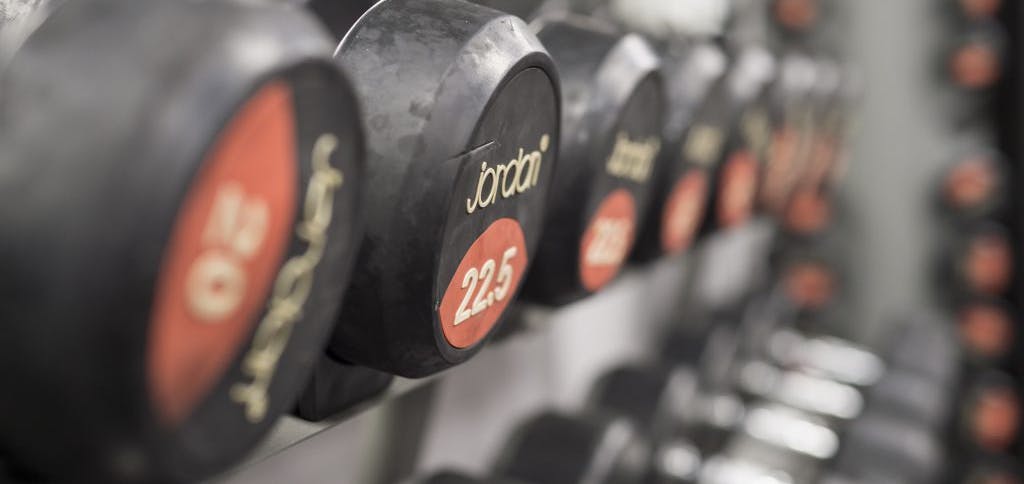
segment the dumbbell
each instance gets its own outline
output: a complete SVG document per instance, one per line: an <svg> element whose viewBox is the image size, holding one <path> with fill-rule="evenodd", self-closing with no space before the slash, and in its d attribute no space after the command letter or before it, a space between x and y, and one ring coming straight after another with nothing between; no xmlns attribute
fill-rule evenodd
<svg viewBox="0 0 1024 484"><path fill-rule="evenodd" d="M810 185L797 186L786 203L780 224L788 237L814 237L827 230L835 218L836 207L831 195Z"/></svg>
<svg viewBox="0 0 1024 484"><path fill-rule="evenodd" d="M784 303L790 307L789 325L804 332L815 333L827 332L821 328L830 313L836 313L843 300L843 291L846 284L846 271L842 265L843 255L840 245L842 241L833 236L816 239L796 239L781 235L770 257L770 266Z"/></svg>
<svg viewBox="0 0 1024 484"><path fill-rule="evenodd" d="M932 429L937 435L945 432L952 410L955 389L933 380L925 375L897 368L888 372L876 383L866 390L867 412L886 415L904 421L913 422L927 429Z"/></svg>
<svg viewBox="0 0 1024 484"><path fill-rule="evenodd" d="M667 155L675 166L672 177L663 177L664 211L647 216L652 222L660 219L660 231L652 231L641 242L638 258L650 258L660 237L663 252L677 252L692 242L693 215L704 214L699 224L701 235L742 225L755 215L756 194L773 123L764 89L774 71L774 58L764 50L749 45L732 48L732 61L726 74L720 77L723 62L718 50L697 43L691 56L694 67L683 64L676 66L671 89L677 91L672 109L675 113L666 127ZM695 73L697 68L704 70L699 78Z"/></svg>
<svg viewBox="0 0 1024 484"><path fill-rule="evenodd" d="M946 54L944 67L946 75L952 85L964 93L980 94L993 88L1003 76L1004 57L1006 48L1006 34L999 25L991 21L983 21L970 25L968 30L953 41Z"/></svg>
<svg viewBox="0 0 1024 484"><path fill-rule="evenodd" d="M886 415L868 414L850 424L845 431L841 449L835 461L834 472L868 483L888 483L925 484L937 482L944 474L942 449L935 437L929 430L915 423Z"/></svg>
<svg viewBox="0 0 1024 484"><path fill-rule="evenodd" d="M635 237L633 259L647 262L666 254L677 254L688 248L693 240L705 208L708 186L707 177L703 170L697 170L678 155L682 136L697 107L713 84L724 72L726 60L720 49L711 43L695 41L682 46L676 44L660 46L661 73L666 103L662 145L654 164L655 172L648 182L651 200L645 213L640 213L639 230ZM622 24L630 31L634 26L608 11L605 1L583 1L555 2L504 0L472 0L477 3L515 14L528 19L537 19L542 26L545 18L572 18L591 17L590 25L606 30L613 29L612 24ZM651 5L642 5L632 2L629 6L629 12L642 14ZM557 59L559 55L555 46L545 41ZM613 4L611 10L620 13Z"/></svg>
<svg viewBox="0 0 1024 484"><path fill-rule="evenodd" d="M770 362L783 368L816 373L837 382L857 386L866 386L877 379L883 368L882 362L872 351L846 340L843 289L845 283L844 271L840 264L842 253L836 243L840 238L830 234L820 239L792 240L784 237L777 241L778 246L770 257L772 274L776 274L764 289L750 299L740 327L742 358L757 361Z"/></svg>
<svg viewBox="0 0 1024 484"><path fill-rule="evenodd" d="M950 241L946 257L940 265L941 278L938 282L945 287L940 287L940 291L951 296L950 299L956 301L975 296L998 297L1008 292L1014 276L1013 268L1014 256L1006 227L990 222L981 222L961 229L954 239Z"/></svg>
<svg viewBox="0 0 1024 484"><path fill-rule="evenodd" d="M329 357L320 357L315 364L312 374L298 400L292 413L296 416L308 421L316 422L343 417L345 412L353 410L379 396L387 390L394 379L393 375L369 368L343 363Z"/></svg>
<svg viewBox="0 0 1024 484"><path fill-rule="evenodd" d="M630 419L639 430L646 431L657 431L672 432L668 429L684 420L687 404L697 397L699 386L698 375L692 370L682 366L669 366L657 364L640 365L635 364L616 367L603 374L595 383L589 399L590 405L597 411L613 413Z"/></svg>
<svg viewBox="0 0 1024 484"><path fill-rule="evenodd" d="M213 475L239 460L292 405L327 337L348 280L361 225L363 134L351 88L331 60L328 37L307 15L280 6L162 0L82 0L57 3L30 19L0 68L0 156L3 160L0 201L14 209L2 212L0 264L4 269L1 313L4 320L1 383L12 390L0 402L0 438L17 468L51 479L79 481L193 481Z"/></svg>
<svg viewBox="0 0 1024 484"><path fill-rule="evenodd" d="M533 22L538 36L551 53L560 72L563 91L561 160L552 180L553 197L549 203L543 238L524 289L524 297L535 302L556 305L572 302L599 291L613 280L627 261L651 198L650 191L662 142L665 95L658 54L637 35L621 36L581 17L566 17L560 20L541 18Z"/></svg>
<svg viewBox="0 0 1024 484"><path fill-rule="evenodd" d="M745 400L775 402L814 415L826 418L829 425L839 425L860 415L864 408L864 399L859 389L874 385L885 371L884 363L871 351L845 340L826 334L807 334L796 327L777 326L763 331L745 331L746 336L762 335L753 342L746 342L730 377Z"/></svg>
<svg viewBox="0 0 1024 484"><path fill-rule="evenodd" d="M736 360L741 361L749 359L762 359L770 356L771 342L776 334L788 330L799 313L790 302L780 284L774 281L766 281L746 298L745 309L741 315L737 332L738 346Z"/></svg>
<svg viewBox="0 0 1024 484"><path fill-rule="evenodd" d="M778 217L783 216L787 204L807 168L815 139L815 104L812 94L817 77L816 64L813 58L795 51L785 53L779 57L776 78L770 88L772 116L778 126L773 131L771 147L760 189L760 203L764 210Z"/></svg>
<svg viewBox="0 0 1024 484"><path fill-rule="evenodd" d="M336 60L351 76L368 126L369 178L372 184L366 202L367 232L362 244L353 281L326 354L333 359L407 377L424 377L465 361L480 350L519 291L525 272L536 256L560 144L560 84L551 58L521 19L488 8L456 0L385 0L372 7L351 29L337 49Z"/></svg>
<svg viewBox="0 0 1024 484"><path fill-rule="evenodd" d="M798 482L790 475L782 470L774 468L769 465L724 455L719 455L711 458L701 470L699 484L743 484L753 482L761 482L773 484L794 484Z"/></svg>
<svg viewBox="0 0 1024 484"><path fill-rule="evenodd" d="M692 440L694 436L700 437L703 416L701 410L704 406L699 393L699 382L697 376L691 369L681 366L671 367L659 365L629 365L615 368L602 375L595 384L588 402L594 412L602 412L627 418L640 432L651 447L650 461L644 483L693 483L699 472L702 459L701 442Z"/></svg>
<svg viewBox="0 0 1024 484"><path fill-rule="evenodd" d="M840 473L858 478L863 482L911 482L927 483L934 482L943 472L943 450L939 438L947 434L947 423L954 389L942 382L933 380L929 376L897 368L888 373L882 380L868 390L868 405L866 414L847 427L842 450L836 466Z"/></svg>
<svg viewBox="0 0 1024 484"><path fill-rule="evenodd" d="M861 388L871 387L882 378L886 370L885 362L871 350L844 339L826 335L808 336L791 329L782 329L770 335L767 344L767 355L771 361L782 368L799 370L822 376L833 381Z"/></svg>
<svg viewBox="0 0 1024 484"><path fill-rule="evenodd" d="M658 193L664 202L654 205L656 213L647 215L648 220L662 220L650 234L642 236L637 260L650 259L661 253L678 253L690 246L694 239L724 229L734 228L746 222L752 214L761 167L757 154L764 138L761 130L771 128L755 102L773 64L768 53L755 49L747 49L737 56L723 76L718 75L720 55L706 50L701 54L705 59L696 62L708 63L706 78L699 81L705 93L695 108L677 104L670 105L670 116L666 130L684 129L682 136L676 131L665 133L665 163L669 174L658 179L671 184L661 187ZM671 88L680 81L670 76ZM683 119L670 117L679 115L679 109L683 110ZM694 216L700 217L694 225Z"/></svg>
<svg viewBox="0 0 1024 484"><path fill-rule="evenodd" d="M997 366L1006 364L1015 348L1017 337L1017 325L1013 312L1006 302L987 298L972 298L958 305L955 311L955 320L964 354L967 363L974 367Z"/></svg>
<svg viewBox="0 0 1024 484"><path fill-rule="evenodd" d="M495 465L495 475L534 484L617 483L639 483L645 474L649 451L633 426L625 419L594 414L575 416L552 412L544 412L525 421L509 439L501 456Z"/></svg>
<svg viewBox="0 0 1024 484"><path fill-rule="evenodd" d="M952 405L953 388L948 378L934 368L924 371L920 367L903 365L898 359L882 379L867 390L867 413L847 427L836 466L838 472L858 479L862 482L884 482L931 483L942 474L942 447L937 439L946 433L946 424ZM935 341L949 339L930 337L924 322L914 321L903 335L901 343L893 347L907 349L906 344L920 345L918 353L930 351L940 357L948 356Z"/></svg>
<svg viewBox="0 0 1024 484"><path fill-rule="evenodd" d="M851 385L833 380L824 376L815 374L810 368L797 370L779 368L770 362L753 360L745 362L736 370L737 388L746 399L752 401L757 400L775 403L815 415L827 418L830 423L839 423L850 420L860 415L864 407L864 399L858 390Z"/></svg>
<svg viewBox="0 0 1024 484"><path fill-rule="evenodd" d="M793 255L791 260L785 263L781 282L790 301L798 308L808 311L819 311L824 309L836 299L838 290L838 274L824 260L811 256L801 256Z"/></svg>
<svg viewBox="0 0 1024 484"><path fill-rule="evenodd" d="M727 80L734 111L723 158L717 166L715 177L717 184L713 186L714 200L707 219L715 229L729 229L741 226L756 215L757 197L764 166L767 162L772 134L779 124L779 118L774 115L771 103L771 92L768 88L775 75L775 59L768 51L756 46L749 45L735 48L734 59Z"/></svg>
<svg viewBox="0 0 1024 484"><path fill-rule="evenodd" d="M734 376L741 349L734 321L735 316L726 312L709 317L707 324L685 327L677 327L664 335L659 357L662 362L674 369L672 374L676 380L687 375L682 381L694 380L695 389L687 390L693 395L685 399L688 403L676 403L688 393L678 394L674 392L665 393L672 405L664 405L674 413L668 414L685 430L687 438L693 442L702 455L710 455L718 452L735 429L746 410L739 396L734 393ZM666 387L666 391L678 384ZM683 390L690 387L683 385Z"/></svg>
<svg viewBox="0 0 1024 484"><path fill-rule="evenodd" d="M979 456L972 458L966 468L958 471L955 482L967 484L1019 484L1024 482L1024 471L1018 459L1006 455L984 454Z"/></svg>
<svg viewBox="0 0 1024 484"><path fill-rule="evenodd" d="M742 316L733 308L724 308L703 316L691 315L686 317L687 323L673 326L661 339L659 356L661 360L670 365L692 368L697 375L700 385L706 389L724 390L730 388L732 373L741 348L739 321ZM690 321L695 319L699 322Z"/></svg>
<svg viewBox="0 0 1024 484"><path fill-rule="evenodd" d="M960 366L961 354L954 328L945 318L930 313L922 313L914 315L898 324L887 339L888 343L882 350L881 354L888 364L890 371L906 371L920 375L947 388L955 388L960 378Z"/></svg>
<svg viewBox="0 0 1024 484"><path fill-rule="evenodd" d="M771 11L773 19L777 25L786 31L793 32L805 32L810 30L818 23L820 15L820 0L772 0L771 5Z"/></svg>
<svg viewBox="0 0 1024 484"><path fill-rule="evenodd" d="M736 473L749 476L764 476L777 475L782 482L808 483L813 482L823 466L836 455L840 442L835 431L831 429L825 420L788 407L776 404L755 404L750 407L736 433L732 437L718 459L712 458L705 472L709 478L702 478L701 482L718 482L727 483L750 482L716 477Z"/></svg>
<svg viewBox="0 0 1024 484"><path fill-rule="evenodd" d="M937 196L940 212L957 225L961 225L992 217L1003 207L1006 199L1006 185L1008 178L1003 157L991 148L979 147L970 147L959 150L941 177Z"/></svg>
<svg viewBox="0 0 1024 484"><path fill-rule="evenodd" d="M727 60L723 51L712 43L694 41L688 44L662 47L663 71L666 81L667 102L666 117L662 137L664 145L657 166L660 171L652 180L653 202L644 217L643 229L638 235L633 256L636 261L646 262L662 256L679 254L691 246L704 219L708 203L711 182L707 168L699 162L713 155L683 156L683 146L692 124L704 125L711 108L701 110L705 101L725 72Z"/></svg>
<svg viewBox="0 0 1024 484"><path fill-rule="evenodd" d="M1000 12L1003 6L1003 0L954 0L950 3L955 3L957 11L969 20L975 21L982 20L991 19L997 16Z"/></svg>
<svg viewBox="0 0 1024 484"><path fill-rule="evenodd" d="M1018 386L1009 375L993 371L989 371L970 378L959 406L960 410L956 418L960 440L964 449L979 450L996 453L1009 451L1020 441L1021 419L1021 394Z"/></svg>
<svg viewBox="0 0 1024 484"><path fill-rule="evenodd" d="M848 122L847 103L857 88L848 86L856 81L844 79L845 72L837 62L827 58L817 60L815 82L810 90L813 101L813 116L817 124L811 143L807 164L788 199L781 220L781 226L790 236L811 237L820 234L828 228L834 216L834 203L831 188L839 168L844 131Z"/></svg>

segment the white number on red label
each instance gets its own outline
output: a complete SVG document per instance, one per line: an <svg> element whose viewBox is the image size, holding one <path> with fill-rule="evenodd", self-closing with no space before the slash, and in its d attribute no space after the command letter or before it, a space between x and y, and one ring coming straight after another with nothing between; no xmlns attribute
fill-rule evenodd
<svg viewBox="0 0 1024 484"><path fill-rule="evenodd" d="M519 253L517 247L510 247L504 251L500 265L493 259L486 260L480 268L472 268L467 271L463 279L461 288L466 291L457 311L453 326L457 326L477 315L485 311L496 303L504 300L509 294L515 270L509 262ZM496 275L497 286L492 290L490 288Z"/></svg>
<svg viewBox="0 0 1024 484"><path fill-rule="evenodd" d="M204 253L192 264L187 277L187 291L190 311L200 320L210 323L219 321L233 313L240 306L245 294L247 279L243 263L256 255L266 239L269 221L269 208L265 200L247 196L239 184L228 184L219 190L212 213L203 234Z"/></svg>

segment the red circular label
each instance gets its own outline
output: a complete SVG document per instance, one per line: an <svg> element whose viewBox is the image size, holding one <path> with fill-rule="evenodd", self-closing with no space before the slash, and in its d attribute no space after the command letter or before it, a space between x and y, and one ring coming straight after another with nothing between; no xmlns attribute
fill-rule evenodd
<svg viewBox="0 0 1024 484"><path fill-rule="evenodd" d="M529 260L524 233L519 223L512 218L502 218L497 220L473 243L464 256L447 288L437 309L443 333L448 343L457 348L467 348L481 342L504 312L516 291L523 276Z"/></svg>
<svg viewBox="0 0 1024 484"><path fill-rule="evenodd" d="M998 54L992 46L978 42L966 45L956 50L952 56L950 63L951 74L955 83L962 87L969 89L981 89L989 87L996 83L1001 75L1001 61Z"/></svg>
<svg viewBox="0 0 1024 484"><path fill-rule="evenodd" d="M721 191L716 208L719 225L725 228L732 228L740 225L749 220L752 214L757 188L758 169L756 157L747 150L741 150L732 154L722 168Z"/></svg>
<svg viewBox="0 0 1024 484"><path fill-rule="evenodd" d="M831 271L825 266L811 262L799 263L788 269L784 283L786 292L791 302L801 309L819 310L826 307L832 300L835 293L836 282Z"/></svg>
<svg viewBox="0 0 1024 484"><path fill-rule="evenodd" d="M960 0L961 7L965 14L976 19L992 17L996 15L1002 6L1002 0Z"/></svg>
<svg viewBox="0 0 1024 484"><path fill-rule="evenodd" d="M786 209L784 220L784 225L789 232L804 235L819 233L829 224L832 216L832 209L830 201L827 197L811 189L801 188L794 192Z"/></svg>
<svg viewBox="0 0 1024 484"><path fill-rule="evenodd" d="M962 310L959 316L959 326L961 337L968 349L982 356L993 358L1000 357L1008 353L1012 346L1014 339L1014 330L1012 321L1006 311L997 306L983 303L977 303Z"/></svg>
<svg viewBox="0 0 1024 484"><path fill-rule="evenodd" d="M1019 399L1014 391L1006 388L990 388L983 392L976 401L971 418L971 431L976 442L983 447L991 451L1002 451L1011 446L1016 439L1021 417L1020 412Z"/></svg>
<svg viewBox="0 0 1024 484"><path fill-rule="evenodd" d="M581 280L585 289L591 292L595 292L610 282L617 275L633 246L636 228L636 206L633 196L625 189L620 188L607 195L597 210L583 236L579 262Z"/></svg>
<svg viewBox="0 0 1024 484"><path fill-rule="evenodd" d="M708 175L704 170L690 170L690 171L677 181L668 198L663 213L661 237L662 250L669 254L677 254L687 249L693 241L703 217L706 203L708 187Z"/></svg>
<svg viewBox="0 0 1024 484"><path fill-rule="evenodd" d="M291 90L285 83L271 83L260 90L234 115L208 154L179 211L157 281L147 355L148 384L157 414L168 426L184 422L228 368L264 308L265 299L286 250L295 218L297 173L295 124Z"/></svg>
<svg viewBox="0 0 1024 484"><path fill-rule="evenodd" d="M996 234L987 234L979 237L969 244L966 260L963 262L966 279L972 290L992 295L999 295L1006 291L1012 280L1013 252L1004 236Z"/></svg>
<svg viewBox="0 0 1024 484"><path fill-rule="evenodd" d="M818 9L817 0L776 0L774 7L775 17L780 24L788 28L796 30L803 30L808 28L816 22L818 17Z"/></svg>
<svg viewBox="0 0 1024 484"><path fill-rule="evenodd" d="M946 178L944 186L944 196L948 203L956 208L972 208L983 204L991 197L996 188L997 182L997 176L991 162L985 157L965 160L951 169Z"/></svg>

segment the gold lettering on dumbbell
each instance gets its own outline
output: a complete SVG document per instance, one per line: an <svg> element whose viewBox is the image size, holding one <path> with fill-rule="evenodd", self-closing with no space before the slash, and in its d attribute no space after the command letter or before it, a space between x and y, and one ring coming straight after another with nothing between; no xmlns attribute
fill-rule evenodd
<svg viewBox="0 0 1024 484"><path fill-rule="evenodd" d="M684 146L684 155L690 160L702 166L707 166L715 162L722 148L724 139L720 130L712 126L704 125L697 125L692 128Z"/></svg>
<svg viewBox="0 0 1024 484"><path fill-rule="evenodd" d="M252 346L244 358L241 372L252 378L251 382L234 384L230 392L231 399L245 407L245 416L251 423L259 423L265 418L269 407L269 388L281 357L290 339L294 325L298 322L313 288L315 270L322 260L327 240L327 232L332 220L335 194L344 182L344 174L330 164L330 158L337 148L339 142L336 136L324 133L316 140L312 152L312 171L303 206L303 219L296 229L296 236L307 244L305 252L288 260L282 267L274 284L267 312L257 328Z"/></svg>
<svg viewBox="0 0 1024 484"><path fill-rule="evenodd" d="M239 183L229 183L218 189L211 216L202 234L202 243L206 249L191 266L187 275L186 290L189 311L199 320L211 324L219 322L236 311L243 301L248 281L243 262L256 256L266 239L269 221L269 208L266 200L247 196Z"/></svg>
<svg viewBox="0 0 1024 484"><path fill-rule="evenodd" d="M611 175L641 183L649 179L652 172L654 161L661 147L661 141L656 137L650 137L640 140L632 140L626 132L619 132L611 154L606 163L606 170Z"/></svg>
<svg viewBox="0 0 1024 484"><path fill-rule="evenodd" d="M508 199L526 192L538 184L544 155L550 147L550 136L546 134L540 138L538 149L528 153L524 148L519 148L517 157L507 163L491 166L486 162L481 163L480 173L476 187L475 196L467 198L466 203L467 214L471 214L479 209L483 209L495 203L500 199Z"/></svg>

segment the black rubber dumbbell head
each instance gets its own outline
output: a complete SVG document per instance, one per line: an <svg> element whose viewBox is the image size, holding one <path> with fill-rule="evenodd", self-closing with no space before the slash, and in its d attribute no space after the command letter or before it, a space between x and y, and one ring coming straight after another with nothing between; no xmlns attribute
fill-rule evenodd
<svg viewBox="0 0 1024 484"><path fill-rule="evenodd" d="M938 281L940 294L948 295L949 300L960 301L973 297L998 297L1009 291L1014 278L1014 253L1008 229L1000 224L984 221L960 229L949 242L939 267L943 277Z"/></svg>
<svg viewBox="0 0 1024 484"><path fill-rule="evenodd" d="M1018 335L1016 318L1010 306L1003 301L986 298L971 298L956 306L954 317L964 355L970 365L979 368L1007 363L1015 349Z"/></svg>
<svg viewBox="0 0 1024 484"><path fill-rule="evenodd" d="M461 363L476 353L501 320L537 253L559 147L560 89L553 61L521 19L491 9L456 0L384 0L364 14L338 47L337 60L352 77L368 126L369 177L371 185L366 202L367 230L351 288L328 351L333 358L409 377L422 377Z"/></svg>
<svg viewBox="0 0 1024 484"><path fill-rule="evenodd" d="M727 63L724 52L712 43L699 42L691 45L666 47L661 49L667 99L666 116L662 137L663 145L656 168L659 170L652 181L652 201L642 224L643 229L638 235L633 254L635 260L645 262L667 255L676 255L683 252L693 244L705 216L710 188L710 176L706 167L683 155L682 147L690 125L700 120L700 109L706 97L724 73Z"/></svg>
<svg viewBox="0 0 1024 484"><path fill-rule="evenodd" d="M903 421L915 422L925 428L934 430L937 434L944 430L952 411L954 397L949 388L925 375L900 369L887 372L876 384L866 390L867 412L888 415Z"/></svg>
<svg viewBox="0 0 1024 484"><path fill-rule="evenodd" d="M561 159L555 175L545 232L524 292L527 299L548 304L562 304L575 301L602 289L616 277L626 263L650 200L650 193L662 144L661 136L665 97L658 56L648 44L636 35L621 35L598 27L584 19L572 17L564 20L537 20L538 36L551 53L560 71L564 95L563 104Z"/></svg>
<svg viewBox="0 0 1024 484"><path fill-rule="evenodd" d="M309 381L296 404L293 414L305 420L316 422L344 417L346 412L353 411L385 392L393 380L393 375L368 368L338 362L328 356L318 359Z"/></svg>
<svg viewBox="0 0 1024 484"><path fill-rule="evenodd" d="M772 108L769 83L775 76L775 59L767 50L753 46L745 46L735 49L732 55L735 59L728 75L727 82L734 111L726 141L724 156L714 173L713 201L707 213L706 226L719 230L729 230L743 225L758 214L757 198L771 143L772 134L780 123Z"/></svg>
<svg viewBox="0 0 1024 484"><path fill-rule="evenodd" d="M797 51L783 53L778 59L777 76L770 88L770 113L774 128L759 195L761 208L780 217L809 164L815 138L816 123L813 91L817 77L816 63L812 57Z"/></svg>
<svg viewBox="0 0 1024 484"><path fill-rule="evenodd" d="M923 312L907 319L896 329L888 340L882 356L887 360L890 371L906 371L921 375L949 388L953 387L960 377L960 362L961 354L955 331L944 316Z"/></svg>
<svg viewBox="0 0 1024 484"><path fill-rule="evenodd" d="M959 413L956 417L962 442L965 448L994 453L1008 453L1019 443L1022 426L1021 392L1019 386L1010 375L991 370L971 376L963 392Z"/></svg>
<svg viewBox="0 0 1024 484"><path fill-rule="evenodd" d="M495 474L501 476L535 484L563 484L637 482L646 471L645 467L649 461L646 444L639 437L634 427L622 419L591 415L587 416L572 416L556 413L543 413L529 420L521 426L511 438L496 466Z"/></svg>
<svg viewBox="0 0 1024 484"><path fill-rule="evenodd" d="M994 215L1001 209L1006 200L1005 186L1007 178L1004 158L992 149L984 147L964 147L957 151L939 180L937 193L938 205L941 213L957 224L968 224Z"/></svg>
<svg viewBox="0 0 1024 484"><path fill-rule="evenodd" d="M0 200L14 209L2 213L3 320L2 385L18 390L0 400L0 436L16 464L49 477L77 481L194 481L220 471L241 458L293 404L328 336L347 281L359 233L363 152L362 129L351 90L330 58L331 44L314 20L297 11L275 5L159 0L80 0L60 3L29 33L0 74L0 155L4 160Z"/></svg>

